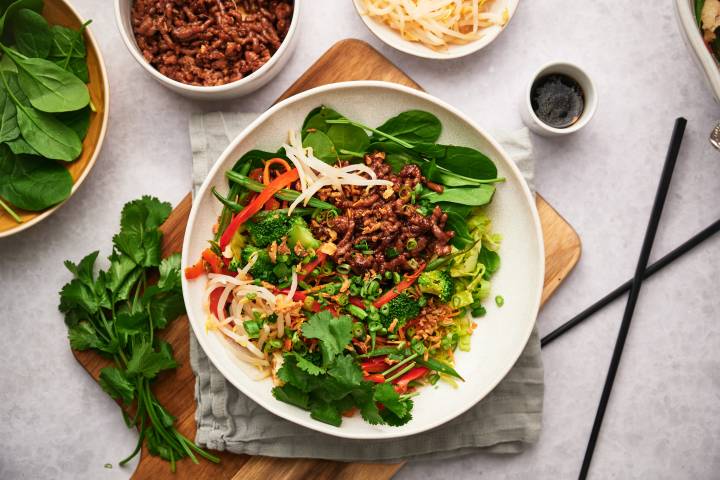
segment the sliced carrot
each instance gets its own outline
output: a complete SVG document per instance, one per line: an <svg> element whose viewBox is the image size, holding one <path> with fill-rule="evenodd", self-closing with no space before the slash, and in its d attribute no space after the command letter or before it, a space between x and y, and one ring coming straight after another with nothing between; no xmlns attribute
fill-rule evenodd
<svg viewBox="0 0 720 480"><path fill-rule="evenodd" d="M281 165L284 169L286 173L292 169L288 163L284 159L280 158L273 158L266 161L264 166L263 173L263 183L267 186L270 182L270 167L273 165Z"/></svg>
<svg viewBox="0 0 720 480"><path fill-rule="evenodd" d="M185 268L185 275L186 279L191 280L197 278L205 273L206 273L205 266L203 259L201 257L197 263L191 266Z"/></svg>

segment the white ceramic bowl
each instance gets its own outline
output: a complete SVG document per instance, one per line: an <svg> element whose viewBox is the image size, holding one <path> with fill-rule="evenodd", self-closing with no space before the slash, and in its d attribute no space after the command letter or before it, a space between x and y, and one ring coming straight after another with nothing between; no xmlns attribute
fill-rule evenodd
<svg viewBox="0 0 720 480"><path fill-rule="evenodd" d="M507 8L509 16L508 22L503 26L494 26L483 29L484 35L479 39L469 43L460 45L450 45L446 50L440 51L434 50L418 42L412 42L402 38L397 31L363 13L364 10L362 0L353 0L356 11L369 30L378 38L388 45L402 52L419 57L433 59L450 59L462 57L475 53L490 44L510 23L518 6L519 0L494 0L491 6L491 12L500 13Z"/></svg>
<svg viewBox="0 0 720 480"><path fill-rule="evenodd" d="M326 85L296 95L274 106L260 116L231 143L215 164L194 200L184 240L182 255L182 267L194 264L212 236L212 229L221 207L211 193L212 186L227 192L224 174L244 152L254 148L276 150L291 129L299 130L305 116L312 109L322 104L332 107L350 118L369 125L378 125L390 117L409 109L424 109L438 116L444 126L440 142L476 147L493 159L506 182L501 184L489 209L495 230L503 235L501 250L502 266L493 279L492 296L504 295L504 306L498 309L489 298L487 315L477 321L470 352L457 352L456 369L467 380L456 389L444 384L436 388L426 388L416 397L412 420L403 427L373 426L366 423L358 416L344 419L341 427L337 428L311 419L308 412L276 400L271 394L271 380L255 381L246 376L244 368L215 333L205 331L204 277L192 281L182 280L184 298L191 325L202 347L212 362L232 384L270 412L301 425L327 434L356 439L371 439L400 437L419 433L447 422L473 406L495 387L515 363L528 341L538 312L544 276L544 258L541 228L533 197L517 168L497 142L458 110L425 93L392 83L369 81L359 81Z"/></svg>
<svg viewBox="0 0 720 480"><path fill-rule="evenodd" d="M294 0L293 14L288 32L280 47L270 59L259 69L246 77L234 82L217 86L197 86L185 84L172 79L162 74L146 61L136 43L131 22L131 7L133 0L115 0L115 11L116 23L123 41L131 54L140 65L156 80L164 86L175 92L190 98L202 100L220 100L238 97L248 94L262 87L275 77L288 61L296 43L296 34L299 20L301 0Z"/></svg>
<svg viewBox="0 0 720 480"><path fill-rule="evenodd" d="M552 62L541 67L533 76L523 93L520 106L521 119L534 132L545 137L558 137L573 133L584 127L594 115L598 104L598 94L594 83L588 74L575 64L564 62ZM532 106L531 99L532 86L539 78L551 74L561 74L566 75L578 82L584 94L584 106L582 114L578 120L567 128L555 128L541 121L537 116Z"/></svg>
<svg viewBox="0 0 720 480"><path fill-rule="evenodd" d="M702 34L697 24L694 13L694 0L674 0L676 16L683 39L700 69L704 74L705 78L715 97L716 101L720 102L720 66L703 41Z"/></svg>

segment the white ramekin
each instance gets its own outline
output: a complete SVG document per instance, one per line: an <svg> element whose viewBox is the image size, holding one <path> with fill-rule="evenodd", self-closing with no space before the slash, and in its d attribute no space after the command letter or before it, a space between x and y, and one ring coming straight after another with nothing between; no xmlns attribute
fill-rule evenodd
<svg viewBox="0 0 720 480"><path fill-rule="evenodd" d="M585 126L593 116L597 108L598 96L596 88L592 80L581 68L574 64L566 62L552 62L541 67L532 77L527 87L524 91L520 106L520 111L523 122L534 132L542 136L555 137L567 135L576 132ZM548 74L564 74L577 81L584 93L584 109L579 119L572 125L566 128L556 128L548 125L540 120L535 113L531 104L531 89L536 80Z"/></svg>
<svg viewBox="0 0 720 480"><path fill-rule="evenodd" d="M296 43L296 33L299 20L301 0L294 0L293 13L289 30L279 49L261 68L244 78L224 85L216 86L195 86L182 83L165 76L148 63L143 56L136 43L131 24L131 10L132 0L115 0L115 9L116 23L123 41L131 54L140 65L156 80L164 86L175 92L190 98L202 100L220 100L234 98L248 94L262 87L275 77L288 61Z"/></svg>

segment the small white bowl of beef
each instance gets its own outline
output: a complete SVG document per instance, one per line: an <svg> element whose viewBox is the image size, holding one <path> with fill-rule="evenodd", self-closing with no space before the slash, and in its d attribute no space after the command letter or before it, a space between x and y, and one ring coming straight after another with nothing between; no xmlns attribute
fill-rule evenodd
<svg viewBox="0 0 720 480"><path fill-rule="evenodd" d="M196 99L217 100L232 98L248 94L258 89L274 78L287 62L294 47L299 13L299 0L115 0L116 21L122 38L131 54L148 73L164 86L182 95Z"/></svg>

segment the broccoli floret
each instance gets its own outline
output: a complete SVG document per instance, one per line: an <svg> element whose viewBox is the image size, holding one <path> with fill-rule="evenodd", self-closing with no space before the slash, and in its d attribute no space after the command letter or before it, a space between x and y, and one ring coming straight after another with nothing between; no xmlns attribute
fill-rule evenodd
<svg viewBox="0 0 720 480"><path fill-rule="evenodd" d="M287 233L288 237L288 245L293 249L298 242L306 249L315 249L320 247L321 243L319 240L315 239L305 220L299 216L293 216L290 221L290 227Z"/></svg>
<svg viewBox="0 0 720 480"><path fill-rule="evenodd" d="M242 252L243 265L247 263L253 253L257 252L258 258L249 271L253 278L273 283L274 283L276 279L273 273L274 266L267 251L253 246L246 246Z"/></svg>
<svg viewBox="0 0 720 480"><path fill-rule="evenodd" d="M287 235L291 223L291 219L287 215L279 213L271 213L260 218L256 218L251 221L247 222L247 230L250 234L253 245L260 247L265 247L271 244L273 241L280 242L283 236Z"/></svg>
<svg viewBox="0 0 720 480"><path fill-rule="evenodd" d="M421 292L438 296L441 302L446 303L450 301L455 289L453 280L447 271L441 270L435 270L433 271L423 272L418 279L418 285Z"/></svg>
<svg viewBox="0 0 720 480"><path fill-rule="evenodd" d="M409 320L418 316L420 312L420 307L416 299L405 293L401 293L381 308L381 322L385 328L389 328L394 319L398 319L398 326L402 326Z"/></svg>

